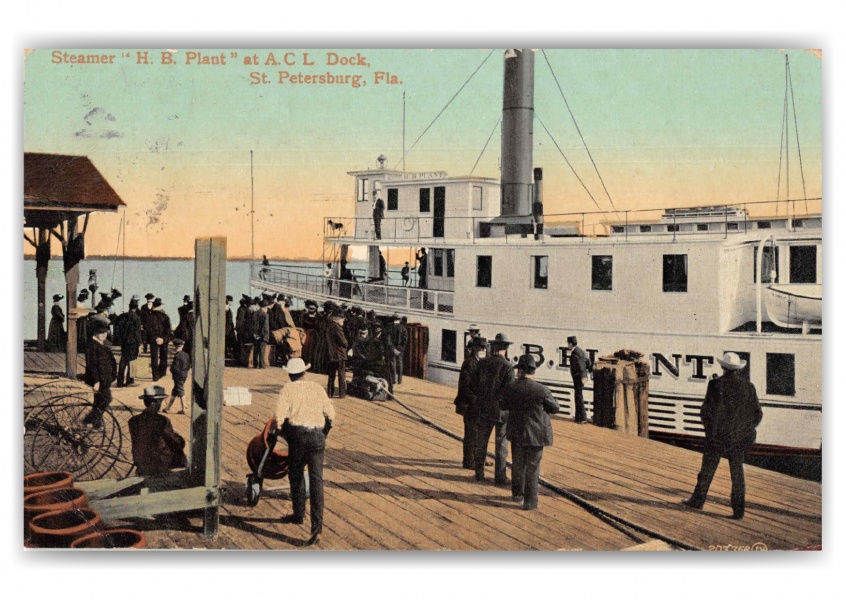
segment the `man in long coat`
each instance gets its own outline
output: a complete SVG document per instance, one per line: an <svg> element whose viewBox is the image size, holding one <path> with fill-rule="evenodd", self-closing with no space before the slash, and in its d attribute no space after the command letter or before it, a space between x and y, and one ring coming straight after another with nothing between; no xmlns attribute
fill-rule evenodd
<svg viewBox="0 0 846 600"><path fill-rule="evenodd" d="M83 420L83 423L94 428L101 428L103 424L102 416L112 401L111 386L116 377L117 365L111 347L106 339L109 331L109 321L98 318L90 319L88 332L91 336L88 346L84 379L85 383L93 387L94 394L93 408Z"/></svg>
<svg viewBox="0 0 846 600"><path fill-rule="evenodd" d="M131 386L135 382L131 375L131 363L138 358L140 345L142 341L142 327L138 309L139 302L136 296L130 300L129 309L117 317L114 327L116 336L120 341L121 355L117 377L117 387Z"/></svg>
<svg viewBox="0 0 846 600"><path fill-rule="evenodd" d="M463 446L463 468L475 470L475 455L477 442L478 416L478 408L475 394L473 390L473 381L480 360L485 357L485 350L487 343L484 338L477 337L472 340L472 353L463 361L459 377L458 388L458 393L454 402L457 413L463 416L464 427Z"/></svg>
<svg viewBox="0 0 846 600"><path fill-rule="evenodd" d="M327 391L329 398L333 397L335 389L335 378L337 373L339 398L344 398L346 394L346 364L348 348L348 342L343 330L344 313L337 307L332 314L325 331L325 336L328 348L328 357L329 369Z"/></svg>
<svg viewBox="0 0 846 600"><path fill-rule="evenodd" d="M387 334L390 338L393 348L393 355L394 371L397 384L402 384L402 378L404 366L403 361L404 354L408 341L407 325L402 324L399 314L395 313L391 316L391 321L387 327Z"/></svg>
<svg viewBox="0 0 846 600"><path fill-rule="evenodd" d="M384 201L378 196L378 192L374 190L373 195L374 199L373 216L375 236L377 240L381 239L381 222L384 217L384 212L385 208Z"/></svg>
<svg viewBox="0 0 846 600"><path fill-rule="evenodd" d="M576 336L569 336L567 340L569 351L569 358L570 370L574 388L575 416L575 423L580 424L587 423L587 420L583 396L583 389L588 380L588 376L592 369L592 366L584 350L579 347Z"/></svg>
<svg viewBox="0 0 846 600"><path fill-rule="evenodd" d="M265 348L271 339L271 332L268 313L272 302L269 298L265 298L260 299L256 299L260 306L259 310L253 314L253 338L254 342L253 357L253 368L264 368L267 366L265 360Z"/></svg>
<svg viewBox="0 0 846 600"><path fill-rule="evenodd" d="M536 510L538 503L538 488L541 462L544 446L552 445L553 433L549 414L559 413L560 407L548 388L534 381L535 373L537 365L531 355L522 355L515 367L518 371L517 380L508 385L504 391L501 408L510 411L505 435L511 443L512 455L512 498L517 502L522 503L523 510Z"/></svg>
<svg viewBox="0 0 846 600"><path fill-rule="evenodd" d="M139 398L143 399L146 408L143 412L129 419L128 424L130 435L133 460L139 476L157 476L165 474L171 469L186 467L188 462L184 452L186 442L173 428L169 418L159 414L162 402L167 396L165 389L160 386L149 386Z"/></svg>
<svg viewBox="0 0 846 600"><path fill-rule="evenodd" d="M145 294L146 303L140 307L139 314L142 325L142 330L144 331L143 340L143 352L148 352L149 343L146 332L148 325L149 317L154 307L153 307L155 296L152 292Z"/></svg>
<svg viewBox="0 0 846 600"><path fill-rule="evenodd" d="M505 387L514 380L513 369L507 357L507 352L510 342L504 334L498 333L491 343L491 350L493 354L482 359L477 367L472 386L476 397L478 408L478 433L475 460L475 477L477 481L483 481L485 477L485 462L488 444L491 434L495 429L495 484L503 486L508 483L506 468L507 454L506 424L508 419L508 412L501 409L501 400Z"/></svg>
<svg viewBox="0 0 846 600"><path fill-rule="evenodd" d="M156 298L153 303L153 308L148 317L146 332L146 338L150 348L152 380L157 381L167 375L168 347L173 335L170 318L164 310L164 304L161 298Z"/></svg>
<svg viewBox="0 0 846 600"><path fill-rule="evenodd" d="M735 353L727 351L722 359L717 359L723 370L723 376L710 380L700 414L705 433L705 445L697 484L691 498L683 502L690 508L701 509L704 505L711 482L722 457L728 458L732 483L731 502L734 519L742 519L745 511L745 483L743 465L746 453L756 440L756 428L761 421L763 414L759 403L755 386L740 374L747 364Z"/></svg>

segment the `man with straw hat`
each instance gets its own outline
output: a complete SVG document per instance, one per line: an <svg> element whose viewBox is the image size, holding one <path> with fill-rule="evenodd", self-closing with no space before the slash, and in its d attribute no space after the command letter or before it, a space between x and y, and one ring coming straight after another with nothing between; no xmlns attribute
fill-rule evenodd
<svg viewBox="0 0 846 600"><path fill-rule="evenodd" d="M300 357L290 358L285 368L292 382L285 385L280 392L275 415L281 434L288 443L289 473L293 513L283 518L281 522L301 524L304 520L306 505L306 492L303 469L308 468L310 497L310 537L308 544L315 543L322 531L324 501L323 484L323 466L326 436L331 428L335 413L332 403L321 385L316 382L303 380L305 373L310 367Z"/></svg>
<svg viewBox="0 0 846 600"><path fill-rule="evenodd" d="M728 457L732 484L731 494L732 518L743 519L745 507L745 485L743 464L747 450L755 443L756 429L763 417L755 386L741 374L747 363L734 352L726 352L722 359L716 358L723 370L723 375L709 381L705 399L701 407L700 416L705 432L705 445L697 484L691 498L682 502L688 507L701 510L705 503L709 487L722 457Z"/></svg>
<svg viewBox="0 0 846 600"><path fill-rule="evenodd" d="M184 452L186 443L183 437L174 431L169 418L159 414L162 402L168 396L166 391L162 386L154 385L146 388L139 398L144 401L145 411L129 419L128 424L130 433L133 461L138 475L145 476L166 474L170 469L187 467L187 459Z"/></svg>

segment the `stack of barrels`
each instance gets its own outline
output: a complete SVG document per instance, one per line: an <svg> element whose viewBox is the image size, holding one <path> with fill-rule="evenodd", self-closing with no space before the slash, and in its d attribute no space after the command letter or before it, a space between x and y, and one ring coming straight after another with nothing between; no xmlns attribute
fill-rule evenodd
<svg viewBox="0 0 846 600"><path fill-rule="evenodd" d="M143 532L121 529L106 530L99 514L90 508L86 492L74 486L72 474L65 472L42 472L24 475L24 535L26 547L51 548L146 548L146 538Z"/></svg>
<svg viewBox="0 0 846 600"><path fill-rule="evenodd" d="M427 326L419 323L407 323L408 342L405 349L404 360L404 375L425 379L427 375L427 362L429 335Z"/></svg>

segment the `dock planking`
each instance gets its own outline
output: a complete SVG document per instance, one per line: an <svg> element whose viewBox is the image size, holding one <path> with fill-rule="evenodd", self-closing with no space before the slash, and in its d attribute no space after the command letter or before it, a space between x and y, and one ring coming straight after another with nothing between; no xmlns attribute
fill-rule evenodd
<svg viewBox="0 0 846 600"><path fill-rule="evenodd" d="M250 406L224 407L221 466L222 499L219 535L211 541L202 535L202 518L192 514L183 519L134 520L131 524L146 531L151 548L199 548L365 550L610 550L627 548L649 540L649 536L609 523L548 488L541 488L538 511L523 511L510 500L510 488L495 487L491 481L475 482L472 471L461 469L461 442L426 425L396 402L374 403L350 397L334 400L337 416L326 450L324 532L316 546L302 548L309 525L282 525L278 519L291 511L287 481L267 481L257 507L245 505L246 445L273 413L278 390L288 379L283 370L272 368L262 370L226 368L224 386L250 387L254 399ZM593 426L578 426L568 419L553 418L555 444L545 449L541 476L546 481L576 495L600 509L663 536L697 548L764 546L771 550L821 545L821 484L747 466L747 516L741 521L730 520L728 464L721 464L711 488L708 503L702 512L685 509L678 502L690 494L700 465L699 453ZM463 422L453 409L454 388L406 376L396 395L410 408L459 436ZM42 374L60 372L64 365L64 355L25 352L26 385ZM137 397L149 381L140 380L134 388L113 389L115 397L139 411L144 405ZM176 430L188 439L190 421L188 415L169 415ZM323 382L326 376L308 374L307 378ZM169 378L159 382L169 389Z"/></svg>

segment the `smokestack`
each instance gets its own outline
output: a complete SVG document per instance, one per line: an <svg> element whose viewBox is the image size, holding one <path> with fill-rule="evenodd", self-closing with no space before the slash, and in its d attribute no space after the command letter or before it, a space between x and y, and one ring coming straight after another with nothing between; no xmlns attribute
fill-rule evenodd
<svg viewBox="0 0 846 600"><path fill-rule="evenodd" d="M501 216L527 216L532 214L531 208L532 200L531 195L533 156L533 102L534 80L534 53L529 49L512 49L505 51L502 132Z"/></svg>
<svg viewBox="0 0 846 600"><path fill-rule="evenodd" d="M543 200L542 181L543 175L542 168L534 168L534 185L532 209L532 214L535 227L535 240L540 239L543 233Z"/></svg>

